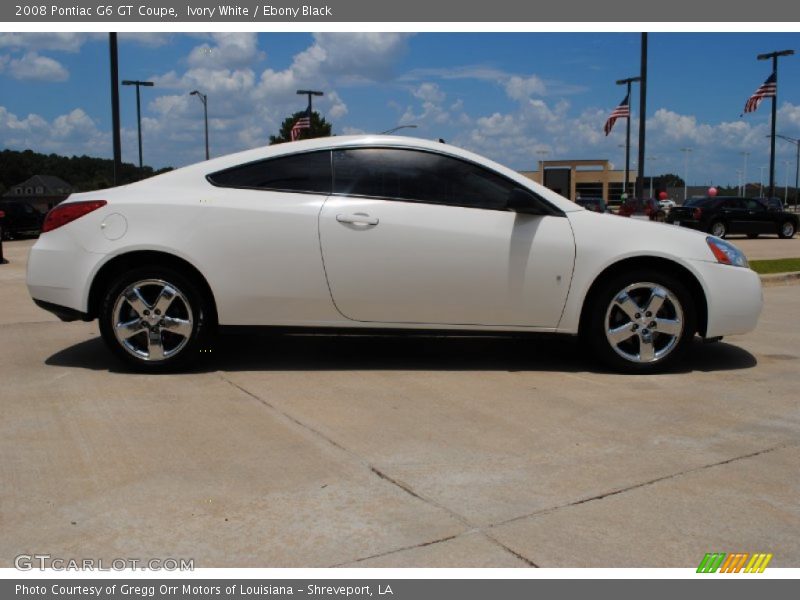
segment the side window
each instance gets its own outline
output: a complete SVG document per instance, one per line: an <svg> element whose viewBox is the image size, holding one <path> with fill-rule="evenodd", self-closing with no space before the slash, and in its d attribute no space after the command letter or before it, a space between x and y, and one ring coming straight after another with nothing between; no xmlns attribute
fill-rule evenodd
<svg viewBox="0 0 800 600"><path fill-rule="evenodd" d="M209 175L208 179L212 184L222 187L329 194L331 189L331 162L329 150L289 155L245 164Z"/></svg>
<svg viewBox="0 0 800 600"><path fill-rule="evenodd" d="M737 199L728 199L723 204L722 208L729 209L734 209L738 210L744 208L744 204L741 200Z"/></svg>
<svg viewBox="0 0 800 600"><path fill-rule="evenodd" d="M400 149L371 148L334 151L334 193L395 199L420 202L490 209L505 209L511 191L517 187L514 183L491 171L464 161L430 152Z"/></svg>
<svg viewBox="0 0 800 600"><path fill-rule="evenodd" d="M765 211L766 209L764 205L757 201L749 198L746 202L747 209L753 211Z"/></svg>

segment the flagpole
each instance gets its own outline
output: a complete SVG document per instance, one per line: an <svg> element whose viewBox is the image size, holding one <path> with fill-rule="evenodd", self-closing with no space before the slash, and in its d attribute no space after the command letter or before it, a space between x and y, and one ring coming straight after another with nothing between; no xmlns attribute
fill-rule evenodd
<svg viewBox="0 0 800 600"><path fill-rule="evenodd" d="M630 163L630 153L631 113L631 83L641 81L641 77L632 77L616 81L617 85L627 85L628 114L626 129L625 163L624 184L623 193L627 199L629 185Z"/></svg>
<svg viewBox="0 0 800 600"><path fill-rule="evenodd" d="M636 198L643 197L643 181L645 166L645 139L646 117L647 68L648 34L642 31L641 36L640 80L640 107L639 126L638 165L639 173L637 178L636 191Z"/></svg>
<svg viewBox="0 0 800 600"><path fill-rule="evenodd" d="M786 50L756 55L758 60L765 60L772 59L773 70L773 74L775 78L775 92L772 96L771 126L770 145L770 160L769 171L770 175L769 190L769 197L773 197L775 189L775 147L776 129L777 107L778 62L778 57L793 55L795 50Z"/></svg>

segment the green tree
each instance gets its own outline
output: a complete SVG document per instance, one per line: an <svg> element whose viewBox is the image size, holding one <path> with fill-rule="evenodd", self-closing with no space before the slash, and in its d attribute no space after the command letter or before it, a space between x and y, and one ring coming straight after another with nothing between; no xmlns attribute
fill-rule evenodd
<svg viewBox="0 0 800 600"><path fill-rule="evenodd" d="M679 176L675 174L671 173L667 173L659 176L656 179L660 180L662 186L666 188L676 188L684 186L684 180Z"/></svg>
<svg viewBox="0 0 800 600"><path fill-rule="evenodd" d="M311 114L311 125L310 129L304 129L300 131L299 140L331 136L332 124L328 122L315 111ZM297 119L306 115L306 111L304 110L295 113L283 121L278 136L270 135L270 145L292 141L291 134L291 130Z"/></svg>

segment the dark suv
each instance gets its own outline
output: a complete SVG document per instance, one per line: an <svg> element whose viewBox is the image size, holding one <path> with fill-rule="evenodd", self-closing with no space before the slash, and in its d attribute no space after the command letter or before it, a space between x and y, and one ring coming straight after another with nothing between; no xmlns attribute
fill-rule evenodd
<svg viewBox="0 0 800 600"><path fill-rule="evenodd" d="M16 200L5 200L0 202L0 228L2 232L3 239L9 239L23 235L39 235L44 218L43 214L27 202Z"/></svg>
<svg viewBox="0 0 800 600"><path fill-rule="evenodd" d="M761 234L776 234L782 238L792 238L798 227L798 216L781 210L771 209L760 199L729 196L693 198L683 206L672 208L667 222L708 232L718 237L724 237L729 234L745 234L753 239Z"/></svg>

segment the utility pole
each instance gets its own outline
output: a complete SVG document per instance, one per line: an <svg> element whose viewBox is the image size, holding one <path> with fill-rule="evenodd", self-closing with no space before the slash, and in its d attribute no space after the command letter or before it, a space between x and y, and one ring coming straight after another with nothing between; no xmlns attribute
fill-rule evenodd
<svg viewBox="0 0 800 600"><path fill-rule="evenodd" d="M626 97L628 100L628 116L626 120L626 133L625 156L624 186L623 191L624 197L627 198L629 183L630 159L630 144L631 122L631 115L630 111L631 107L631 83L641 81L641 77L631 77L625 79L617 80L616 85L626 85L627 93Z"/></svg>
<svg viewBox="0 0 800 600"><path fill-rule="evenodd" d="M134 85L136 88L136 99L137 119L138 141L139 168L140 172L143 166L142 145L141 119L140 100L140 86L150 87L154 86L154 83L149 81L129 80L123 80L121 85L126 86Z"/></svg>
<svg viewBox="0 0 800 600"><path fill-rule="evenodd" d="M773 72L775 76L775 94L770 98L772 99L770 149L770 173L769 196L772 197L775 195L775 147L777 106L778 65L778 58L784 56L789 56L794 54L794 50L786 50L756 55L758 60L772 60Z"/></svg>
<svg viewBox="0 0 800 600"><path fill-rule="evenodd" d="M644 32L641 35L640 81L640 107L638 140L638 166L642 171L637 178L636 193L636 198L641 198L643 194L643 171L645 167L645 138L646 116L647 65L648 37L648 33Z"/></svg>
<svg viewBox="0 0 800 600"><path fill-rule="evenodd" d="M798 195L800 192L798 188L800 185L800 139L778 134L776 136L788 142L795 144L796 148L796 170L795 187L794 202L795 210L797 210L798 202Z"/></svg>
<svg viewBox="0 0 800 600"><path fill-rule="evenodd" d="M206 160L209 160L210 156L209 149L208 116L207 103L207 94L202 93L197 90L193 90L195 91L190 92L190 95L194 95L198 97L202 103L204 107L204 114L205 136L205 152Z"/></svg>
<svg viewBox="0 0 800 600"><path fill-rule="evenodd" d="M121 163L120 114L118 80L118 56L117 33L109 33L110 70L112 116L113 161L113 186L117 185L121 176Z"/></svg>
<svg viewBox="0 0 800 600"><path fill-rule="evenodd" d="M681 150L684 154L685 162L684 191L684 203L687 199L688 195L688 184L689 162L689 156L693 149L689 147L681 148Z"/></svg>

